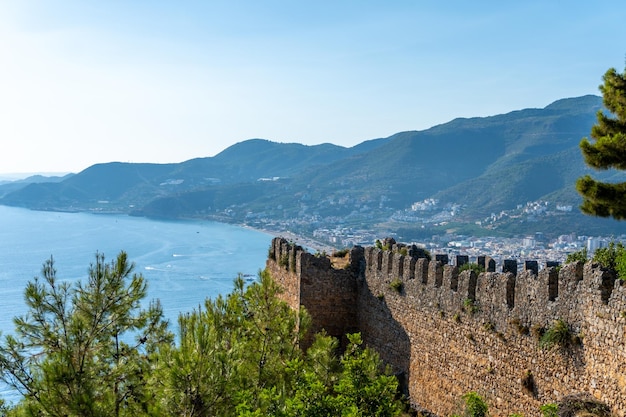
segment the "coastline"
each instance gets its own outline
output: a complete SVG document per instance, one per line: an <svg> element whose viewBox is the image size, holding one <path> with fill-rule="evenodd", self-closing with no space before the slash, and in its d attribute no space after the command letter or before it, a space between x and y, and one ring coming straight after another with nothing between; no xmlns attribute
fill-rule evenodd
<svg viewBox="0 0 626 417"><path fill-rule="evenodd" d="M337 250L336 248L326 243L288 231L277 231L258 228L243 224L230 223L231 224L270 235L273 237L282 237L310 251L330 254Z"/></svg>
<svg viewBox="0 0 626 417"><path fill-rule="evenodd" d="M210 216L205 218L193 217L184 217L162 218L118 210L102 211L104 210L74 209L48 208L44 209L38 208L18 207L6 205L1 206L20 208L36 211L67 213L84 213L100 215L125 215L131 217L142 217L147 219L177 221L210 221L245 228L267 234L273 237L282 237L313 252L317 252L330 254L338 249L327 243L321 242L312 238L304 236L288 231L281 231L255 227L242 223L227 221L216 216Z"/></svg>
<svg viewBox="0 0 626 417"><path fill-rule="evenodd" d="M209 216L205 217L180 217L170 218L167 220L180 220L203 221L210 221L248 229L269 235L273 237L282 237L312 252L317 252L330 254L337 250L337 248L327 243L316 240L293 232L282 230L276 230L252 226L248 224L235 222L230 219L219 216ZM143 217L149 219L153 218L153 217L140 214L134 214L128 213L129 216Z"/></svg>

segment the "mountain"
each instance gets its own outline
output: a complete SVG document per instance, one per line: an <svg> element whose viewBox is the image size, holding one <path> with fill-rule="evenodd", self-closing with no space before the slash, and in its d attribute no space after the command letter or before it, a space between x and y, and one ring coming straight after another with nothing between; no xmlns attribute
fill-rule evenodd
<svg viewBox="0 0 626 417"><path fill-rule="evenodd" d="M4 180L0 181L0 198L12 192L23 188L29 184L38 183L50 183L59 182L69 178L74 174L68 174L60 176L56 175L47 175L35 174L22 179Z"/></svg>
<svg viewBox="0 0 626 417"><path fill-rule="evenodd" d="M374 149L382 141L349 148L328 144L309 146L298 144L284 144L258 139L253 139L233 145L214 157L198 158L176 164L121 163L115 162L94 165L64 181L57 183L23 183L21 188L4 196L1 204L48 210L83 210L95 208L125 212L134 207L140 207L159 197L184 193L215 186L223 187L246 183L254 183L261 178L290 177L310 167L334 162L366 150Z"/></svg>
<svg viewBox="0 0 626 417"><path fill-rule="evenodd" d="M1 204L53 210L92 210L171 218L209 218L223 221L278 226L312 232L315 228L341 225L365 228L422 229L452 209L455 223L474 224L493 214L517 209L533 201L545 201L553 207L574 207L570 214L558 213L560 226L547 222L545 226L558 233L602 230L604 224L616 231L615 224L603 219L579 217L576 208L581 202L574 188L575 179L590 171L584 164L578 145L582 137L587 136L596 120L596 112L603 110L601 97L587 96L559 100L542 109L526 109L489 117L461 118L421 131L400 132L389 137L365 141L351 148L328 144L309 146L252 139L233 145L214 157L194 159L176 164L131 164L117 163L97 164L58 183L31 183L7 193L0 199ZM620 181L626 178L621 172L593 172L596 177ZM427 199L435 200L434 213L414 208ZM509 233L524 232L513 223L497 226Z"/></svg>

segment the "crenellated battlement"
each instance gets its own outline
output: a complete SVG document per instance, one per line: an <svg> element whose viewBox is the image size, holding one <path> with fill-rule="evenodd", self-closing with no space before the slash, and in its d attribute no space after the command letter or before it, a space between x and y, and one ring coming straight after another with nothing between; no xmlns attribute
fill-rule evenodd
<svg viewBox="0 0 626 417"><path fill-rule="evenodd" d="M488 271L478 274L470 269L459 273L461 267L469 262L469 256L457 255L452 265L446 255L435 255L435 260L406 255L394 250L384 250L369 246L365 251L367 274L371 282L376 279L388 284L395 279L403 282L403 295L409 298L419 298L421 303L437 305L437 310L452 313L460 311L470 299L484 311L488 311L491 321L504 323L512 315L528 325L535 324L546 325L557 319L567 320L575 329L581 327L579 309L593 307L601 309L616 307L616 313L621 314L622 302L626 296L625 282L615 279L615 274L590 263L574 262L561 267L549 262L541 271L537 261L525 261L519 273L516 260L503 260L501 272L495 272L495 261L489 257L478 257L478 264Z"/></svg>
<svg viewBox="0 0 626 417"><path fill-rule="evenodd" d="M311 329L313 334L323 329L330 335L341 338L346 334L358 331L357 324L357 298L356 277L361 267L360 262L362 258L362 248L354 247L350 253L350 261L345 267L338 269L333 267L329 258L325 256L317 256L309 253L299 246L291 243L282 238L275 238L272 242L269 252L269 258L266 266L272 276L284 289L283 298L292 308L298 310L300 306L305 306L313 318Z"/></svg>
<svg viewBox="0 0 626 417"><path fill-rule="evenodd" d="M378 247L353 247L346 262L339 268L328 257L313 255L283 239L273 239L267 266L272 275L285 289L283 296L293 308L306 307L312 318L314 331L324 329L333 336L341 336L347 332L360 331L366 343L375 348L400 377L407 394L415 405L442 415L458 413L459 398L468 391L476 391L487 398L494 416L521 413L527 416L540 416L539 406L570 394L585 392L608 404L618 416L626 417L626 282L615 278L615 274L591 263L576 262L561 266L554 263L540 265L535 261L496 260L488 256L478 256L475 262L486 270L478 274L472 269L460 271L470 260L468 256L429 255L422 249L387 239ZM541 349L539 338L557 319L567 324L573 342L564 348Z"/></svg>

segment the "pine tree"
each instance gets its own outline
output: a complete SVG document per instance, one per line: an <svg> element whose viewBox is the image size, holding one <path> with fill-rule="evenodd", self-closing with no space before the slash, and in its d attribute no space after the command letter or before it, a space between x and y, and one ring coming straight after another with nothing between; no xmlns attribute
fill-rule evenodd
<svg viewBox="0 0 626 417"><path fill-rule="evenodd" d="M601 109L597 114L597 124L592 127L591 136L594 140L593 144L587 137L581 141L580 146L587 165L600 170L614 169L626 170L626 70L622 75L612 68L607 71L603 78L604 84L599 87L603 95L603 103L611 114L607 115ZM576 186L577 190L584 198L580 209L586 214L603 217L612 217L619 220L626 219L626 182L614 183L608 183L597 181L587 175L578 179Z"/></svg>
<svg viewBox="0 0 626 417"><path fill-rule="evenodd" d="M87 282L74 285L58 279L52 258L43 265L43 282L36 278L27 285L25 292L28 314L15 318L15 335L8 335L0 346L0 379L24 396L18 407L24 415L66 416L70 415L93 416L136 416L145 414L153 401L153 394L148 382L155 355L161 345L168 345L174 340L163 319L161 306L155 303L143 310L140 303L146 295L146 283L142 276L132 273L134 265L128 262L126 254L122 251L114 262L106 264L103 255L97 253L95 264L91 265Z"/></svg>
<svg viewBox="0 0 626 417"><path fill-rule="evenodd" d="M310 318L303 309L298 314L276 296L281 290L266 270L260 273L259 281L246 286L241 278L236 279L234 291L227 296L205 301L205 307L179 317L180 337L178 344L163 354L159 378L163 383L162 391L156 396L163 399L159 414L196 417L213 416L257 417L270 415L280 417L367 416L392 417L400 414L403 405L396 399L398 381L383 365L377 353L364 346L360 334L346 335L350 343L342 356L337 357L338 341L324 334L316 335L314 344L304 352L299 345L307 331Z"/></svg>
<svg viewBox="0 0 626 417"><path fill-rule="evenodd" d="M162 359L166 365L160 370L163 383L163 393L159 395L165 400L161 414L197 417L218 415L227 416L241 415L243 410L254 411L269 408L271 404L278 403L286 396L285 391L289 385L285 369L290 360L302 356L298 344L307 328L305 320L277 297L281 289L264 270L259 277L259 281L246 286L242 277L236 278L233 291L225 297L220 295L215 300L207 299L204 308L179 316L179 339L176 347L163 351ZM262 415L276 415L276 413L268 412Z"/></svg>
<svg viewBox="0 0 626 417"><path fill-rule="evenodd" d="M217 415L228 417L314 417L331 415L392 417L400 414L403 405L396 399L398 382L374 351L364 346L359 334L347 335L349 343L343 355L337 357L338 341L324 334L317 335L314 344L305 352L299 347L309 327L310 318L303 309L297 313L277 297L281 289L266 271L261 272L258 282L247 285L241 277L236 279L234 289L229 295L206 301L204 307L179 316L179 342L174 344L158 303L142 310L140 301L146 296L146 283L140 275L132 274L133 267L122 252L114 262L106 264L102 255L97 255L86 283L70 284L57 278L52 258L44 265L43 280L36 279L27 285L25 293L28 313L15 319L15 335L8 335L0 345L0 379L22 394L22 400L6 412L0 400L0 416L85 416L89 417L170 416L204 417Z"/></svg>

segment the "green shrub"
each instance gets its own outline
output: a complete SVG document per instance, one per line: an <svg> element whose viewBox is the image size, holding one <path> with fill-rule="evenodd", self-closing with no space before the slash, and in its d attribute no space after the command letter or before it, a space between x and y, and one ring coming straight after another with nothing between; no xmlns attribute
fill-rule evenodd
<svg viewBox="0 0 626 417"><path fill-rule="evenodd" d="M485 268L483 266L479 265L476 263L465 263L467 264L463 264L459 269L459 273L468 270L473 271L477 274L479 274L483 272L485 272Z"/></svg>
<svg viewBox="0 0 626 417"><path fill-rule="evenodd" d="M464 416L469 417L486 417L489 415L488 410L488 406L484 399L480 395L475 392L469 392L462 396L465 402L465 407Z"/></svg>
<svg viewBox="0 0 626 417"><path fill-rule="evenodd" d="M383 243L378 239L376 239L375 243L375 247L384 251L390 250L390 249L389 245L383 245Z"/></svg>
<svg viewBox="0 0 626 417"><path fill-rule="evenodd" d="M339 250L338 250L332 253L332 256L335 257L340 257L338 258L345 257L350 251L350 249L346 248L343 249Z"/></svg>
<svg viewBox="0 0 626 417"><path fill-rule="evenodd" d="M617 264L619 258L623 258L626 251L626 247L620 242L615 243L614 241L610 242L608 247L602 248L597 249L594 254L592 261L598 263L602 267L610 270L617 271Z"/></svg>
<svg viewBox="0 0 626 417"><path fill-rule="evenodd" d="M399 293L401 293L403 289L403 283L400 279L396 278L389 284L389 287Z"/></svg>
<svg viewBox="0 0 626 417"><path fill-rule="evenodd" d="M558 405L554 403L549 403L544 405L543 404L540 408L540 412L541 411L543 417L558 417Z"/></svg>
<svg viewBox="0 0 626 417"><path fill-rule="evenodd" d="M580 261L584 263L588 260L588 253L586 247L579 251L568 254L565 261L565 264L571 263L576 261Z"/></svg>
<svg viewBox="0 0 626 417"><path fill-rule="evenodd" d="M615 262L615 271L617 274L618 278L622 280L626 280L626 249L620 242L619 246L621 246L616 255Z"/></svg>
<svg viewBox="0 0 626 417"><path fill-rule="evenodd" d="M285 253L281 255L281 256L278 263L280 267L287 267L289 263L289 255L286 253Z"/></svg>
<svg viewBox="0 0 626 417"><path fill-rule="evenodd" d="M575 336L566 322L560 319L554 321L551 327L547 329L541 337L539 345L543 349L550 349L555 346L565 348L571 345L575 339Z"/></svg>
<svg viewBox="0 0 626 417"><path fill-rule="evenodd" d="M479 311L479 307L475 300L469 299L471 298L466 298L464 301L464 307L467 312L472 315Z"/></svg>
<svg viewBox="0 0 626 417"><path fill-rule="evenodd" d="M619 279L626 280L626 247L620 242L610 242L608 247L597 249L593 256L592 260L600 265L601 267L615 272Z"/></svg>

